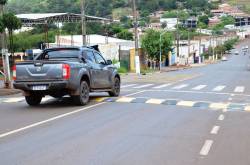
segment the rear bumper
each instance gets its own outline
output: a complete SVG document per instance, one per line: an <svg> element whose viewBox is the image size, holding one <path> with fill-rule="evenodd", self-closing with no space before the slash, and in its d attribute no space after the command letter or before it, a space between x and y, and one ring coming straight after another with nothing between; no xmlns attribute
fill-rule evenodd
<svg viewBox="0 0 250 165"><path fill-rule="evenodd" d="M35 85L46 85L47 87L48 88L44 91L52 91L57 90L57 91L59 90L68 88L68 81L54 81L52 82L14 82L13 84L14 88L19 89L25 91L33 91L32 88Z"/></svg>

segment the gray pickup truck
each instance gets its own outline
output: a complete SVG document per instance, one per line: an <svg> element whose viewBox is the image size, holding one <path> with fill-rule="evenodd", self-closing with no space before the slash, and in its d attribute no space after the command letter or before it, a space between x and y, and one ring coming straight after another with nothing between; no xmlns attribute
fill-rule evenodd
<svg viewBox="0 0 250 165"><path fill-rule="evenodd" d="M112 65L112 61L104 59L100 52L91 47L62 47L60 48L53 48L45 50L31 61L18 62L13 68L14 88L23 90L23 91L27 104L34 106L39 105L43 97L47 95L57 98L62 97L69 94L77 105L86 105L89 101L89 92L108 92L110 96L115 97L120 95L120 84L121 80L116 68Z"/></svg>

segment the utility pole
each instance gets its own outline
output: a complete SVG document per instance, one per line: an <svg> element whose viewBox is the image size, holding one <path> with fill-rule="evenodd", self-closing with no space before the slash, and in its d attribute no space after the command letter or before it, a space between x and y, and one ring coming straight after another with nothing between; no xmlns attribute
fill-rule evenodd
<svg viewBox="0 0 250 165"><path fill-rule="evenodd" d="M138 40L138 24L137 13L137 9L135 0L133 0L133 9L134 29L135 33L134 31L135 35L135 61L136 73L139 74L140 74L140 61L138 47L139 47Z"/></svg>
<svg viewBox="0 0 250 165"><path fill-rule="evenodd" d="M177 32L176 36L177 40L177 57L179 57L180 53L179 54L180 50L179 47L180 49L180 43L179 45L180 40L179 29L179 8L177 5Z"/></svg>
<svg viewBox="0 0 250 165"><path fill-rule="evenodd" d="M190 27L188 30L188 52L187 65L189 65L189 58L191 53L190 46L191 45L190 42L191 44L190 37Z"/></svg>
<svg viewBox="0 0 250 165"><path fill-rule="evenodd" d="M85 10L86 4L85 6L86 2L85 0L81 0L81 16L82 20L81 18L82 28L82 40L83 46L86 45L86 19Z"/></svg>

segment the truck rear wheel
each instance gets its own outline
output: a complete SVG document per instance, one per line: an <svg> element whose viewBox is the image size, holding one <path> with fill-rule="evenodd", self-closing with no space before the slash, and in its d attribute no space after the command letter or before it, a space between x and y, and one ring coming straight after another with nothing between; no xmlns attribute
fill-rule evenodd
<svg viewBox="0 0 250 165"><path fill-rule="evenodd" d="M90 91L88 83L86 81L82 81L80 87L80 95L78 96L73 96L73 97L75 104L80 105L84 105L88 104L89 100L89 93Z"/></svg>
<svg viewBox="0 0 250 165"><path fill-rule="evenodd" d="M32 106L36 106L40 104L42 99L42 96L36 95L31 95L29 96L25 96L25 99L28 105Z"/></svg>

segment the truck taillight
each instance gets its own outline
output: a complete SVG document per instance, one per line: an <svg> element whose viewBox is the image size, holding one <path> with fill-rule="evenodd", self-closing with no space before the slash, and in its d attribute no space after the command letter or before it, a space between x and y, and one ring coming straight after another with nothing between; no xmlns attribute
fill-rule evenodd
<svg viewBox="0 0 250 165"><path fill-rule="evenodd" d="M62 65L63 73L63 79L64 79L68 80L70 77L70 66L68 64L64 64Z"/></svg>
<svg viewBox="0 0 250 165"><path fill-rule="evenodd" d="M16 80L16 65L14 65L12 69L13 73L13 80Z"/></svg>

